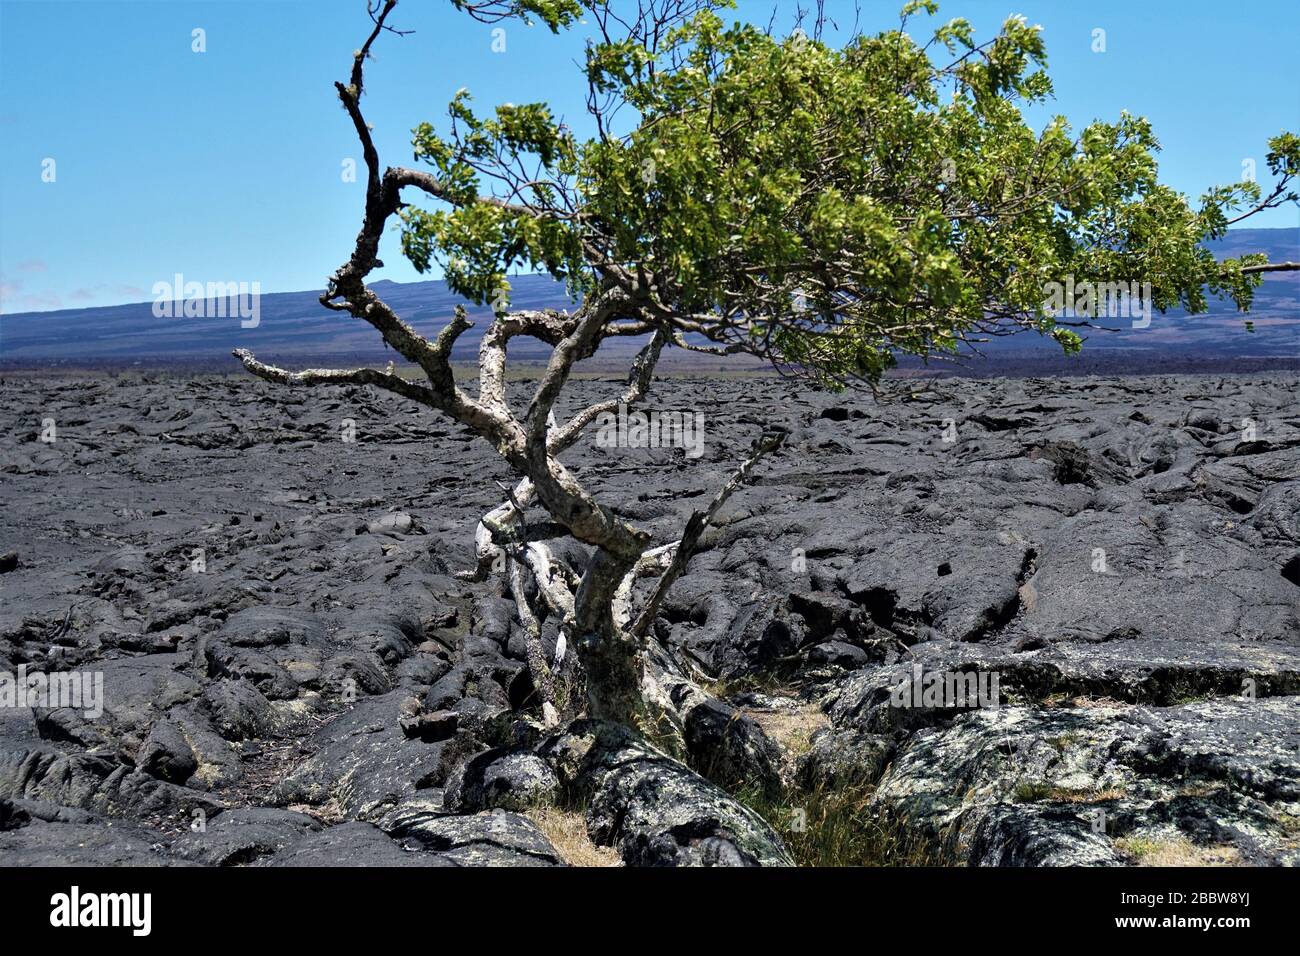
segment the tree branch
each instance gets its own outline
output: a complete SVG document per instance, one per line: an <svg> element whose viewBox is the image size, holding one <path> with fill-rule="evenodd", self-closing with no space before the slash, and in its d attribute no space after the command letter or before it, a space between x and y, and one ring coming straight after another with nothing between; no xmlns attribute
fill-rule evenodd
<svg viewBox="0 0 1300 956"><path fill-rule="evenodd" d="M784 439L784 433L769 433L760 437L750 455L716 495L706 510L693 512L673 553L671 560L630 631L633 637L643 636L653 622L662 601L673 584L684 571L692 557L703 532L735 490L743 483L762 456L778 448Z"/></svg>
<svg viewBox="0 0 1300 956"><path fill-rule="evenodd" d="M342 369L310 369L294 372L260 362L247 349L237 349L232 352L249 372L265 380L286 385L374 385L432 407L437 407L435 396L429 389L416 383L409 382L394 374L370 368Z"/></svg>
<svg viewBox="0 0 1300 956"><path fill-rule="evenodd" d="M1250 274L1271 272L1294 271L1300 271L1300 263L1294 262L1284 262L1282 263L1269 263L1244 267L1239 271L1244 274Z"/></svg>

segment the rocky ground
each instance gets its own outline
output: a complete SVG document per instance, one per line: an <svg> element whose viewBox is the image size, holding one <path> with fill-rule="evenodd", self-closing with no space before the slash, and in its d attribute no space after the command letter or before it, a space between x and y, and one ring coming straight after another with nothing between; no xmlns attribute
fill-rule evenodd
<svg viewBox="0 0 1300 956"><path fill-rule="evenodd" d="M685 742L673 756L611 727L581 722L553 731L538 723L518 621L498 582L466 583L477 518L500 502L509 471L481 441L428 413L366 388L294 392L241 377L7 378L0 389L0 671L102 674L103 714L68 708L0 706L0 864L315 865L791 864L831 821L808 810L840 790L858 794L857 812L934 860L962 864L1300 863L1300 412L1294 373L1248 375L913 382L884 403L763 377L661 380L645 407L699 410L706 418L704 454L576 446L565 458L612 504L666 542L729 475L764 426L789 428L787 441L729 501L692 567L662 607L655 654ZM897 688L919 673L997 678L988 707L925 699L900 707ZM570 405L617 390L610 379L576 382Z"/></svg>

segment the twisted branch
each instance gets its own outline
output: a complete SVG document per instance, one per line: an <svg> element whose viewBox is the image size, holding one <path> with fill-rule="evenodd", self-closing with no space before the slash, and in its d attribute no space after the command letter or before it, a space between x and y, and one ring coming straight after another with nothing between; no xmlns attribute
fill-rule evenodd
<svg viewBox="0 0 1300 956"><path fill-rule="evenodd" d="M778 448L784 439L784 433L767 433L757 441L750 455L715 496L706 510L692 512L681 538L674 548L667 567L630 630L631 636L640 637L645 634L653 622L659 607L671 586L685 570L695 551L702 533L735 490L741 486L762 456Z"/></svg>

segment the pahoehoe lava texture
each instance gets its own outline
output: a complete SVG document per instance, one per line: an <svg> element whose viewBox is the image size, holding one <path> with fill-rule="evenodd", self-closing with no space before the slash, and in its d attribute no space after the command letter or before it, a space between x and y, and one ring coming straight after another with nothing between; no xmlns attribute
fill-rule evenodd
<svg viewBox="0 0 1300 956"><path fill-rule="evenodd" d="M726 793L743 785L871 786L875 808L961 863L1122 865L1180 852L1182 860L1300 864L1300 419L1295 375L918 381L890 402L818 392L768 377L660 380L645 407L700 410L706 418L704 455L691 460L679 449L605 449L588 439L565 458L608 503L667 542L723 482L765 425L788 428L788 441L725 506L694 564L663 605L655 633L665 652L702 683L749 690L723 703L692 692L685 765L611 729L582 722L551 734L534 721L520 627L497 582L465 583L477 518L500 502L507 469L479 440L444 420L367 388L293 391L238 377L10 378L0 385L0 671L102 673L105 711L0 707L0 863L214 865L561 865L566 858L527 813L552 800L585 813L588 832L633 864L786 864L792 859L773 827ZM893 707L891 690L917 668L998 674L999 708ZM756 699L770 707L819 705L826 723L797 762L742 713ZM574 382L570 408L618 390L613 379Z"/></svg>

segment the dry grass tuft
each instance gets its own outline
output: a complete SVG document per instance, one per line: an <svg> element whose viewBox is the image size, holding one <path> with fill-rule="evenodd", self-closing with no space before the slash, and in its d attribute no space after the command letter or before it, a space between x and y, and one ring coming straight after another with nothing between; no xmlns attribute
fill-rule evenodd
<svg viewBox="0 0 1300 956"><path fill-rule="evenodd" d="M1205 847L1193 844L1183 836L1164 839L1153 839L1141 837L1125 837L1114 840L1115 848L1134 865L1141 866L1171 867L1192 866L1203 867L1243 865L1238 850L1234 847L1225 845Z"/></svg>
<svg viewBox="0 0 1300 956"><path fill-rule="evenodd" d="M816 731L829 725L829 720L816 704L808 704L795 711L785 711L741 708L742 712L756 722L789 757L797 757L808 752L811 747L811 738Z"/></svg>
<svg viewBox="0 0 1300 956"><path fill-rule="evenodd" d="M1048 695L1040 702L1041 706L1051 709L1119 708L1128 706L1125 702L1111 697L1086 695L1075 695L1061 692Z"/></svg>
<svg viewBox="0 0 1300 956"><path fill-rule="evenodd" d="M1047 802L1094 803L1120 799L1126 796L1125 791L1117 788L1095 789L1081 789L1053 786L1043 781L1022 781L1014 788L1013 797L1017 803Z"/></svg>
<svg viewBox="0 0 1300 956"><path fill-rule="evenodd" d="M1291 814L1283 812L1276 812L1275 816L1285 837L1292 839L1300 838L1300 815Z"/></svg>
<svg viewBox="0 0 1300 956"><path fill-rule="evenodd" d="M1179 788L1178 792L1179 796L1188 797L1208 797L1228 792L1228 788L1225 784L1217 782L1205 782L1188 784Z"/></svg>
<svg viewBox="0 0 1300 956"><path fill-rule="evenodd" d="M615 848L598 846L592 842L587 832L584 814L576 810L563 810L553 806L529 808L525 813L542 831L566 863L579 867L614 867L624 865Z"/></svg>

